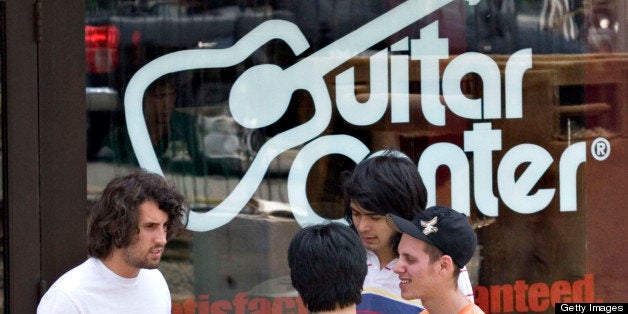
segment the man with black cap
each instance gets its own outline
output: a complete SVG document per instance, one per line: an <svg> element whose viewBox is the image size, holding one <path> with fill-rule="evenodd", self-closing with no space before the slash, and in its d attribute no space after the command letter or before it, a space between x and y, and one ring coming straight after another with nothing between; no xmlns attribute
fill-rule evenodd
<svg viewBox="0 0 628 314"><path fill-rule="evenodd" d="M398 249L400 257L393 270L399 275L401 294L404 299L415 299L420 298L425 309L421 314L457 313L461 314L474 313L484 313L481 309L467 299L457 288L457 282L460 269L467 264L473 255L477 244L477 238L466 216L450 208L439 206L434 206L421 211L410 221L395 215L387 214L386 223L393 229L403 233Z"/></svg>

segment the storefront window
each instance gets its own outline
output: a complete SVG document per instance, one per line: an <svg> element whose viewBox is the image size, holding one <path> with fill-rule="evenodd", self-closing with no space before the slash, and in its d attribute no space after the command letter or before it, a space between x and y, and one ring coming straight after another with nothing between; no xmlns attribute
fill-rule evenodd
<svg viewBox="0 0 628 314"><path fill-rule="evenodd" d="M468 267L475 290L475 302L487 312L552 312L556 302L620 302L625 296L626 266L607 268L605 258L617 265L628 257L621 243L624 195L628 83L627 4L623 1L488 1L484 0L452 1L299 1L90 1L86 1L85 41L88 130L87 174L89 198L94 199L111 178L142 166L172 179L186 196L193 210L187 231L169 244L160 267L170 285L174 313L202 313L202 309L240 313L301 311L289 278L286 253L288 243L300 225L343 219L342 174L371 153L393 148L412 158L428 189L428 205L444 204L468 215L478 234L480 246Z"/></svg>
<svg viewBox="0 0 628 314"><path fill-rule="evenodd" d="M3 69L5 64L5 29L4 23L5 11L4 2L0 2L0 122L3 126L0 130L0 161L4 160L4 135L2 131L5 129L5 98L4 94L5 78L4 76L5 70ZM4 311L5 289L5 278L8 278L5 274L5 257L4 259L5 245L4 227L5 225L5 211L6 205L4 197L4 175L5 170L3 161L0 166L0 253L1 251L0 260L0 311Z"/></svg>
<svg viewBox="0 0 628 314"><path fill-rule="evenodd" d="M5 98L4 94L5 78L4 76L5 70L3 69L5 64L5 29L4 23L5 11L4 2L0 2L0 124L2 124L2 128L0 128L0 161L4 160L4 135L2 131L5 129ZM0 166L0 253L0 307L0 311L4 312L5 288L5 278L8 278L5 274L5 238L4 233L5 219L5 211L6 205L4 197L4 175L5 170L3 161Z"/></svg>

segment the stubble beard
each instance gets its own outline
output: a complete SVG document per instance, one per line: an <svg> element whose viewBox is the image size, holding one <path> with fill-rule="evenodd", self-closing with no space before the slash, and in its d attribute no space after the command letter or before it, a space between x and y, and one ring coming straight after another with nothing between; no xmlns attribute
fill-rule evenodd
<svg viewBox="0 0 628 314"><path fill-rule="evenodd" d="M159 265L161 257L155 261L149 258L150 253L149 252L150 250L145 253L141 253L131 247L128 247L122 250L123 256L126 263L131 266L142 269L156 269Z"/></svg>

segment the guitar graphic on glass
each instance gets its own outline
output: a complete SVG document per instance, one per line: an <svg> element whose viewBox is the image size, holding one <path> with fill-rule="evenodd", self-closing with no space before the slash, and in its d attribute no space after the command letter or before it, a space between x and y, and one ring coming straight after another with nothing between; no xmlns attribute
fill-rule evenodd
<svg viewBox="0 0 628 314"><path fill-rule="evenodd" d="M285 131L268 140L259 150L250 167L230 194L216 207L205 213L191 211L188 221L188 229L195 231L209 231L226 224L240 212L259 186L272 160L285 151L314 139L300 150L291 166L287 181L289 201L295 218L301 226L327 221L315 213L307 199L305 185L308 171L319 158L329 154L342 154L359 163L370 151L362 142L348 135L328 135L317 138L325 129L331 120L332 104L323 76L338 66L389 36L448 4L453 0L408 0L361 27L285 69L271 64L257 65L247 69L235 82L229 94L229 107L234 120L246 128L261 128L276 122L286 111L293 92L299 89L307 90L312 96L315 109L315 115L304 124ZM138 71L129 82L124 101L127 126L133 149L141 167L156 173L163 174L150 140L142 111L142 98L148 86L163 75L180 71L207 68L229 67L241 63L252 53L270 40L277 39L284 41L297 56L308 48L309 44L300 29L293 23L281 20L270 20L261 24L243 37L231 47L223 49L190 49L167 54L152 61Z"/></svg>

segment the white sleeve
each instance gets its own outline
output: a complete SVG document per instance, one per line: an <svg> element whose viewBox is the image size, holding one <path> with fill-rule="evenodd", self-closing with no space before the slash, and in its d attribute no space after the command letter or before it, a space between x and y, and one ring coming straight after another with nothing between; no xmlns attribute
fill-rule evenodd
<svg viewBox="0 0 628 314"><path fill-rule="evenodd" d="M473 288L471 284L468 272L466 266L460 270L460 272L458 280L458 288L473 304L474 300L474 295Z"/></svg>
<svg viewBox="0 0 628 314"><path fill-rule="evenodd" d="M64 292L57 289L52 289L45 293L40 302L37 308L37 314L53 314L60 313L58 314L66 313L71 314L75 313L78 314L80 313L75 304Z"/></svg>

